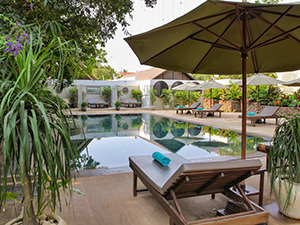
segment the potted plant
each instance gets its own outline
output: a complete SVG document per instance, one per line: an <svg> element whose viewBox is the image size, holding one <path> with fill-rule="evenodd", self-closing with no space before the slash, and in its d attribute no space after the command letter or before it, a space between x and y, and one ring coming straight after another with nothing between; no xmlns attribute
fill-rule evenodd
<svg viewBox="0 0 300 225"><path fill-rule="evenodd" d="M87 111L87 109L88 103L84 101L81 103L81 110L83 111Z"/></svg>
<svg viewBox="0 0 300 225"><path fill-rule="evenodd" d="M8 188L9 184L14 187L17 183L8 184L9 177L17 178L22 187L23 225L38 225L37 217L42 214L45 206L49 207L53 213L60 203L60 192L71 189L71 175L70 162L76 160L77 156L76 149L71 145L70 126L64 112L64 101L47 88L47 79L50 65L57 65L58 84L63 79L65 59L56 55L62 55L67 58L71 56L72 51L68 46L69 42L65 42L55 37L44 44L41 37L33 41L33 36L40 37L41 33L27 35L22 25L18 24L14 26L18 31L13 30L9 35L12 40L0 43L1 57L0 61L2 65L0 73L1 78L0 103L0 147L3 154L0 170L0 207L4 209L9 195ZM22 35L26 40L21 44L18 38ZM36 204L33 203L36 198Z"/></svg>
<svg viewBox="0 0 300 225"><path fill-rule="evenodd" d="M272 140L273 141L273 145L269 153L269 159L268 170L271 175L271 190L274 191L279 208L280 212L289 217L297 219L300 219L299 208L300 210L300 199L299 195L300 191L300 121L300 115L293 115L295 116L286 117L276 128L274 136Z"/></svg>
<svg viewBox="0 0 300 225"><path fill-rule="evenodd" d="M117 101L114 103L116 110L120 110L120 107L122 103L119 101Z"/></svg>

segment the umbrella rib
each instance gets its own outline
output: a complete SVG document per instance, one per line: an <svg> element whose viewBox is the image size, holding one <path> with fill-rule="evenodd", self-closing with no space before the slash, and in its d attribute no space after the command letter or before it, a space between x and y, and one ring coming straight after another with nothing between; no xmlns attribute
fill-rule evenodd
<svg viewBox="0 0 300 225"><path fill-rule="evenodd" d="M246 17L246 23L249 40L250 44L251 43L253 42L253 38L250 25L249 23L249 19L250 18ZM251 50L252 60L256 74L258 72L258 68L256 54L254 49L252 52Z"/></svg>
<svg viewBox="0 0 300 225"><path fill-rule="evenodd" d="M292 6L290 6L287 10L276 19L262 34L254 40L254 42L248 47L252 48L250 47L255 45L254 44L258 42L263 36L264 38L264 35L278 23L281 19L287 15L289 11L294 7Z"/></svg>
<svg viewBox="0 0 300 225"><path fill-rule="evenodd" d="M241 39L243 50L246 50L245 42L243 41L244 39L244 34L242 30L242 26L241 21L239 8L236 6L236 14L238 19L238 23L241 37Z"/></svg>
<svg viewBox="0 0 300 225"><path fill-rule="evenodd" d="M283 13L271 11L262 9L255 9L251 11L262 13L266 13L278 15L280 15ZM291 17L300 19L300 16L292 14L287 14L286 17Z"/></svg>
<svg viewBox="0 0 300 225"><path fill-rule="evenodd" d="M156 54L147 60L141 63L143 64L148 62L154 58L162 54L172 48L178 45L187 40L195 35L196 35L204 31L203 29L201 30L196 32L179 41L165 49ZM218 24L232 15L233 14L228 14L230 15L227 15L219 20L213 23L206 27L209 28L210 28Z"/></svg>
<svg viewBox="0 0 300 225"><path fill-rule="evenodd" d="M271 22L264 18L251 11L249 11L250 14L255 17L259 19L268 24L271 24ZM288 34L287 35L288 37L293 40L299 43L300 43L300 40L293 36L294 35ZM283 33L284 32L285 32L284 30L275 25L274 28Z"/></svg>
<svg viewBox="0 0 300 225"><path fill-rule="evenodd" d="M263 47L270 44L267 43L274 43L274 39L275 40L280 37L288 34L291 32L292 32L300 28L300 24L299 26L297 26L293 28L278 35L274 37L267 40L266 41L254 46L250 47L249 50L252 50L258 48ZM285 39L281 39L279 40L283 40ZM288 38L287 35L286 38ZM276 42L278 42L277 40Z"/></svg>
<svg viewBox="0 0 300 225"><path fill-rule="evenodd" d="M197 65L193 71L193 73L195 73L199 67L208 56L214 47L215 46L211 46L210 48L200 61ZM229 24L222 33L221 36L223 36L228 30L234 22L236 20L236 16ZM220 39L218 38L215 42L216 45L217 43Z"/></svg>
<svg viewBox="0 0 300 225"><path fill-rule="evenodd" d="M192 37L190 38L193 40L194 40L210 44L214 47L220 48L223 49L230 50L238 52L240 52L240 50L232 47L221 44L220 44L213 42L198 38Z"/></svg>
<svg viewBox="0 0 300 225"><path fill-rule="evenodd" d="M195 22L192 24L194 24L199 27L211 34L217 37L227 43L234 47L234 48L239 50L240 48L236 45L228 40L215 33L207 28Z"/></svg>
<svg viewBox="0 0 300 225"><path fill-rule="evenodd" d="M260 44L261 45L254 46L253 49L252 47L250 51L252 51L256 49L256 48L260 48L265 47L269 45L274 44L278 42L286 40L288 37L283 37L283 38L275 40Z"/></svg>

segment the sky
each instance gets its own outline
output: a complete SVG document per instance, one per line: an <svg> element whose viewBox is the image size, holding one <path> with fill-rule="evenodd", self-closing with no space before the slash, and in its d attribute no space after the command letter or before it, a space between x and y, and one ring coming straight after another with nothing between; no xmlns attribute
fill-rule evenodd
<svg viewBox="0 0 300 225"><path fill-rule="evenodd" d="M130 25L126 28L131 35L134 35L145 32L152 29L167 23L185 14L200 5L205 0L158 0L156 5L152 8L145 6L144 0L134 0L134 10L132 13L132 18L128 18L127 21ZM138 71L145 70L151 67L140 64L137 58L134 53L124 39L126 37L130 35L126 35L123 30L119 27L113 39L107 42L105 49L107 53L106 57L108 64L118 72L119 72L125 69L129 72L134 72ZM296 2L292 0L282 0L281 3ZM254 2L253 0L249 1L247 2Z"/></svg>

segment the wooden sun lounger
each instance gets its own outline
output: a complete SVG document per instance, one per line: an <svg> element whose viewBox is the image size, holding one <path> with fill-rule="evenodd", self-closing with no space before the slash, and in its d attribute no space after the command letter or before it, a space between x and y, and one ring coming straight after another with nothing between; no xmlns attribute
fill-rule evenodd
<svg viewBox="0 0 300 225"><path fill-rule="evenodd" d="M122 106L130 108L139 107L143 106L142 105L142 102L122 102Z"/></svg>
<svg viewBox="0 0 300 225"><path fill-rule="evenodd" d="M212 108L208 109L204 109L200 110L194 109L193 111L195 118L197 115L201 115L200 116L202 119L204 115L206 113L212 113L213 117L214 115L214 113L219 113L219 117L221 117L221 114L223 111L219 109L222 107L222 104L214 104Z"/></svg>
<svg viewBox="0 0 300 225"><path fill-rule="evenodd" d="M278 106L266 106L262 111L261 113L253 115L247 115L247 120L250 120L250 124L255 127L257 119L258 120L261 119L264 121L264 125L266 123L266 119L275 119L275 123L277 126L278 122L278 119L281 117L276 114L280 107ZM239 115L239 118L242 118L242 115Z"/></svg>
<svg viewBox="0 0 300 225"><path fill-rule="evenodd" d="M100 101L88 101L88 107L91 108L95 108L108 107L109 105L108 103Z"/></svg>
<svg viewBox="0 0 300 225"><path fill-rule="evenodd" d="M182 115L184 111L188 111L187 112L191 110L195 109L200 106L201 103L196 102L194 103L189 107L178 108L176 109L176 113L177 115L180 111Z"/></svg>
<svg viewBox="0 0 300 225"><path fill-rule="evenodd" d="M168 214L170 218L170 225L194 225L198 224L213 225L236 225L245 224L249 225L254 224L268 224L268 213L262 208L249 200L239 183L252 175L260 169L261 165L260 160L234 160L226 161L193 163L189 162L183 158L175 154L170 154L171 161L168 167L163 167L151 158L151 156L135 156L129 158L130 163L130 167L133 171L133 195L136 196L139 191L150 191L155 198ZM211 195L214 200L216 193L222 193L231 199L243 203L245 209L241 212L233 213L217 217L200 219L193 221L187 221L180 205L179 198L187 198L202 195ZM147 189L137 190L137 177L141 180ZM238 194L230 188L234 187L240 192Z"/></svg>

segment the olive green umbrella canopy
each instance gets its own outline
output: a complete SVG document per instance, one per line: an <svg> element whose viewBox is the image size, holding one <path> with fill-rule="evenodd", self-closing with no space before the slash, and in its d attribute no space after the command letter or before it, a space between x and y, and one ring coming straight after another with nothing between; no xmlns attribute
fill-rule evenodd
<svg viewBox="0 0 300 225"><path fill-rule="evenodd" d="M141 63L166 69L176 71L205 74L243 74L243 84L242 141L242 158L245 158L246 148L246 73L277 72L290 71L300 69L300 5L296 3L290 4L262 4L216 1L206 1L198 7L181 17L167 24L147 32L134 36L125 39L137 56Z"/></svg>

